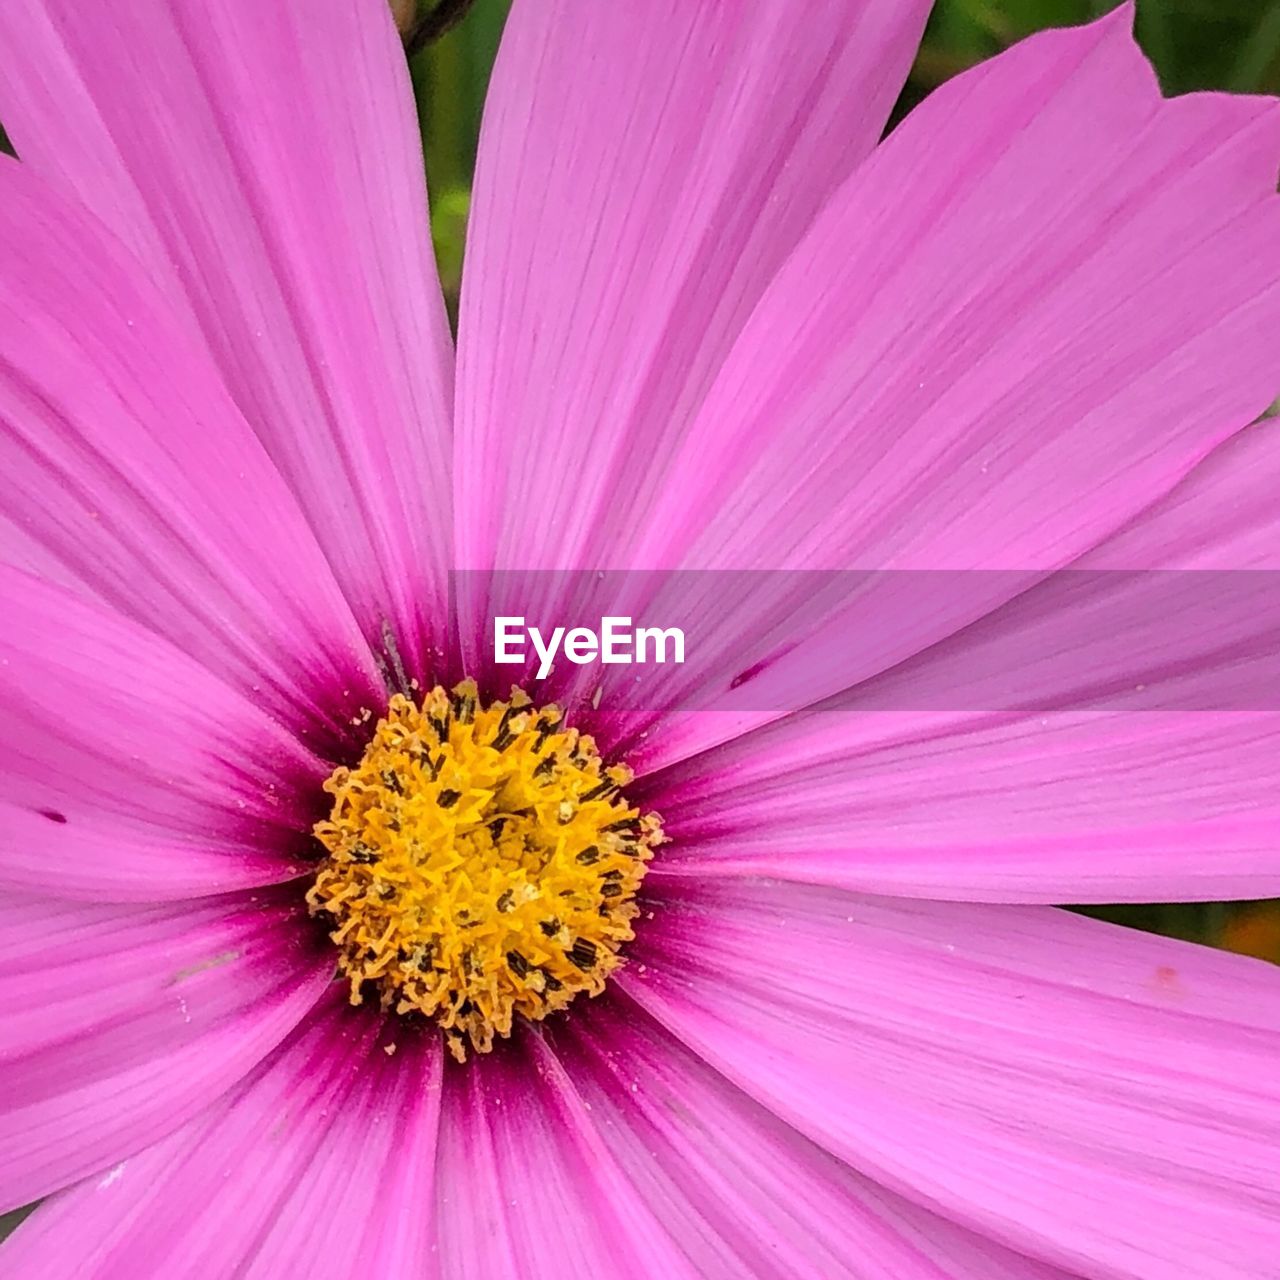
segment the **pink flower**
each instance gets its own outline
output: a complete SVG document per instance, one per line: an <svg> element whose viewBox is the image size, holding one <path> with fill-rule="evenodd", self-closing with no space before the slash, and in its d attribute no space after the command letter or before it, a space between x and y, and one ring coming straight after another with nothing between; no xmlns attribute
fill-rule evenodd
<svg viewBox="0 0 1280 1280"><path fill-rule="evenodd" d="M434 276L412 99L385 0L3 0L0 114L22 159L0 166L0 554L4 595L0 820L0 1209L50 1197L0 1250L13 1278L741 1276L1273 1278L1280 1235L1280 974L1253 961L1105 927L1049 904L1280 894L1280 724L1261 699L1199 711L1186 688L1251 670L1260 632L1243 613L1217 634L1170 626L1091 658L1095 613L1062 607L1054 569L1273 569L1280 558L1280 440L1256 420L1278 390L1280 116L1271 102L1204 94L1165 103L1128 32L1132 12L1032 39L939 90L872 155L926 15L924 1L523 0L513 14L486 107L456 357ZM451 611L449 569L995 570L940 614L886 609L886 582L804 629L781 622L763 666L711 645L643 726L577 699L575 717L640 775L624 801L665 819L629 945L606 990L455 1064L432 1018L348 1003L351 975L306 902L331 789L352 788L390 687L420 691L472 669L491 687L483 592ZM998 670L1066 709L996 715L941 709L928 691L968 669ZM391 866L393 835L371 853L357 824L330 838L336 919L367 929L349 895ZM1099 689L1171 691L1155 709L1081 693L1045 655L1076 645ZM757 680L801 678L820 712L743 701ZM466 808L435 779L422 822ZM695 687L724 693L715 710L689 709ZM572 818L609 828L573 789ZM572 575L542 585L552 615ZM370 964L409 963L369 943Z"/></svg>

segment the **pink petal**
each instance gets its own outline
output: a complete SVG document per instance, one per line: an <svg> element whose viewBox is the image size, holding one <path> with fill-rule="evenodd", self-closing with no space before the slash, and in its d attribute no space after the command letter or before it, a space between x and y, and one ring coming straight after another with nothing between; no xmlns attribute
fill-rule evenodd
<svg viewBox="0 0 1280 1280"><path fill-rule="evenodd" d="M725 354L772 275L836 185L873 147L906 72L929 5L918 0L823 0L806 6L803 22L785 0L761 0L749 8L658 0L621 4L533 0L516 4L508 24L486 107L469 232L459 334L458 561L464 566L595 567L627 560L638 494L652 495L662 457L679 440Z"/></svg>
<svg viewBox="0 0 1280 1280"><path fill-rule="evenodd" d="M343 992L334 987L285 1044L200 1115L144 1151L48 1201L0 1251L6 1275L43 1280L86 1276L199 1275L203 1280L304 1275L322 1280L393 1280L431 1274L429 1209L438 1100L439 1039L408 1038L391 1058L382 1049L395 1038L374 1018L360 1016L346 1005Z"/></svg>
<svg viewBox="0 0 1280 1280"><path fill-rule="evenodd" d="M548 1027L556 1052L614 1159L701 1277L854 1277L902 1280L1048 1280L1063 1274L966 1231L863 1178L750 1099L633 1007L601 1000L582 1013Z"/></svg>
<svg viewBox="0 0 1280 1280"><path fill-rule="evenodd" d="M0 904L0 1008L4 1009L0 1079L0 1208L20 1206L126 1158L190 1119L257 1063L297 1024L331 978L334 963L328 949L313 945L313 928L297 895L269 891L253 897L243 895L158 906L97 906L6 896Z"/></svg>
<svg viewBox="0 0 1280 1280"><path fill-rule="evenodd" d="M419 657L425 618L441 615L450 521L449 448L450 342L431 251L419 136L404 58L385 0L310 0L306 5L262 5L254 0L139 0L128 4L85 7L74 0L15 0L0 11L0 43L9 52L0 75L0 116L25 163L75 193L133 249L190 329L202 335L237 404L292 488L367 636L380 644L387 629L408 659Z"/></svg>
<svg viewBox="0 0 1280 1280"><path fill-rule="evenodd" d="M435 1208L440 1276L455 1280L539 1280L551 1276L654 1277L694 1280L697 1274L667 1235L661 1222L609 1155L595 1119L562 1066L535 1034L521 1034L517 1043L446 1072L442 1105Z"/></svg>
<svg viewBox="0 0 1280 1280"><path fill-rule="evenodd" d="M1274 643L1280 624L1280 510L1280 432L1270 425L1248 429L1220 448L1166 499L1081 561L968 630L847 695L701 756L652 782L652 803L667 816L673 844L654 870L657 875L765 874L874 892L916 896L1035 902L1251 898L1280 894L1280 669Z"/></svg>
<svg viewBox="0 0 1280 1280"><path fill-rule="evenodd" d="M1007 902L1222 900L1280 895L1280 712L1059 712L1010 720L975 714L940 727L928 713L859 714L856 710L798 716L694 761L690 774L654 792L653 805L665 816L673 844L652 871L655 876L703 877L755 874L897 895Z"/></svg>
<svg viewBox="0 0 1280 1280"><path fill-rule="evenodd" d="M0 468L7 478L0 500L0 557L81 589L177 644L228 682L292 724L335 732L335 721L375 702L382 687L369 653L313 537L270 460L238 414L203 355L177 333L163 304L119 246L88 215L55 195L25 167L9 160L0 166Z"/></svg>
<svg viewBox="0 0 1280 1280"><path fill-rule="evenodd" d="M1280 483L1280 424L1271 418L1248 427L1212 452L1166 499L1135 519L1077 563L1089 570L1275 571L1280 568L1280 512L1274 498Z"/></svg>
<svg viewBox="0 0 1280 1280"><path fill-rule="evenodd" d="M671 728L644 748L651 763L679 758L760 720L846 688L941 639L1001 603L1038 573L1070 562L1170 490L1209 450L1260 414L1280 382L1268 338L1280 324L1280 202L1275 197L1280 115L1272 101L1201 94L1163 103L1153 75L1127 32L1131 7L1087 28L1041 34L945 86L922 106L837 193L761 299L693 423L664 463L662 492L643 517L644 538L628 554L631 565L709 569L1008 569L914 619L902 617L891 575L833 608L818 625L751 644L749 620L734 619L724 574L704 574L706 595L731 612L719 640L683 669L685 693L724 690L722 714ZM795 575L775 574L779 606L809 590ZM900 626L888 635L878 623L898 608Z"/></svg>
<svg viewBox="0 0 1280 1280"><path fill-rule="evenodd" d="M643 1007L749 1094L858 1171L986 1236L1075 1274L1160 1280L1186 1275L1211 1280L1262 1280L1273 1273L1280 1198L1274 1176L1280 1094L1273 1066L1280 1049L1280 973L1262 963L1104 925L1052 909L899 902L768 882L737 881L705 886L695 895L665 898L639 939L620 983Z"/></svg>
<svg viewBox="0 0 1280 1280"><path fill-rule="evenodd" d="M123 617L12 569L0 566L0 592L8 602L5 628L0 637L0 748L6 763L0 782L0 884L46 895L116 901L159 901L275 882L300 874L299 844L314 819L313 809L328 768L260 709L168 643Z"/></svg>

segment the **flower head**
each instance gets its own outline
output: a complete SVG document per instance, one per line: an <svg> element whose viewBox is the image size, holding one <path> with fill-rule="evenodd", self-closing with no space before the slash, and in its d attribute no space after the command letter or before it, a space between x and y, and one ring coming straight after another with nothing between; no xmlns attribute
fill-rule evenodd
<svg viewBox="0 0 1280 1280"><path fill-rule="evenodd" d="M1272 102L1210 94L1164 101L1120 11L1088 27L1043 34L944 86L877 146L929 6L910 0L760 1L516 0L486 108L455 348L434 278L417 129L402 51L385 1L4 0L0 115L21 159L0 165L0 744L0 1209L49 1197L0 1250L6 1276L413 1277L689 1276L1262 1277L1274 1275L1280 978L1263 964L1109 928L1051 904L1266 896L1280 891L1277 711L1265 696L1276 616L1224 571L1275 569L1280 445L1259 416L1275 397L1280 292L1279 116ZM503 599L560 622L611 572L637 610L672 597L705 626L684 664L624 685L571 665L515 685L487 646Z"/></svg>
<svg viewBox="0 0 1280 1280"><path fill-rule="evenodd" d="M306 897L312 909L330 919L354 1005L370 982L380 991L383 1008L432 1016L446 1032L450 1051L463 1062L468 1044L487 1053L495 1035L510 1036L515 1014L533 1022L566 1007L579 993L600 994L638 911L634 900L653 848L661 838L660 822L625 803L621 790L632 778L625 766L604 767L592 739L568 728L558 707L535 708L517 687L508 701L482 706L474 681L464 681L449 693L437 686L418 703L395 694L356 768L339 767L324 785L335 801L330 815L314 829L327 854Z"/></svg>

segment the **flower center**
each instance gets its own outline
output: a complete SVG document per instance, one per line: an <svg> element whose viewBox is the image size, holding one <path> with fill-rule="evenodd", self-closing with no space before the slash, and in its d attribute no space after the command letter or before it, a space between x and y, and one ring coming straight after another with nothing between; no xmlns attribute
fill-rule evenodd
<svg viewBox="0 0 1280 1280"><path fill-rule="evenodd" d="M354 1005L375 990L384 1008L430 1015L442 1026L454 1057L465 1061L467 1046L487 1053L496 1035L509 1036L515 1014L539 1020L583 993L598 995L632 933L636 894L654 847L663 840L660 820L629 805L621 792L633 776L624 765L605 766L592 738L566 726L558 706L535 707L519 688L508 701L480 706L475 683L467 680L448 693L437 685L421 703L396 694L357 766L337 769L324 784L334 805L313 831L327 852L307 896L312 913L329 916Z"/></svg>

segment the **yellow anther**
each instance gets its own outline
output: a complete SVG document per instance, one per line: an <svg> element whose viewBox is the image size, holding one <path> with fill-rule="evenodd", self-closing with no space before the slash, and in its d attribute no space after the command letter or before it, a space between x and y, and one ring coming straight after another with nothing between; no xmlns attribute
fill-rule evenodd
<svg viewBox="0 0 1280 1280"><path fill-rule="evenodd" d="M509 1035L516 1014L535 1020L564 1007L578 994L597 995L620 961L619 948L633 937L634 899L654 847L663 840L660 820L629 805L621 791L632 779L625 765L605 767L591 738L565 726L558 707L533 708L528 696L516 688L508 701L481 707L474 682L466 680L450 692L435 686L418 705L400 694L393 697L358 765L336 770L324 785L334 802L329 816L313 829L327 854L306 897L313 913L328 917L354 1005L371 989L387 1009L425 1014L440 1023L454 1057L464 1061L468 1046L486 1053L496 1037Z"/></svg>

